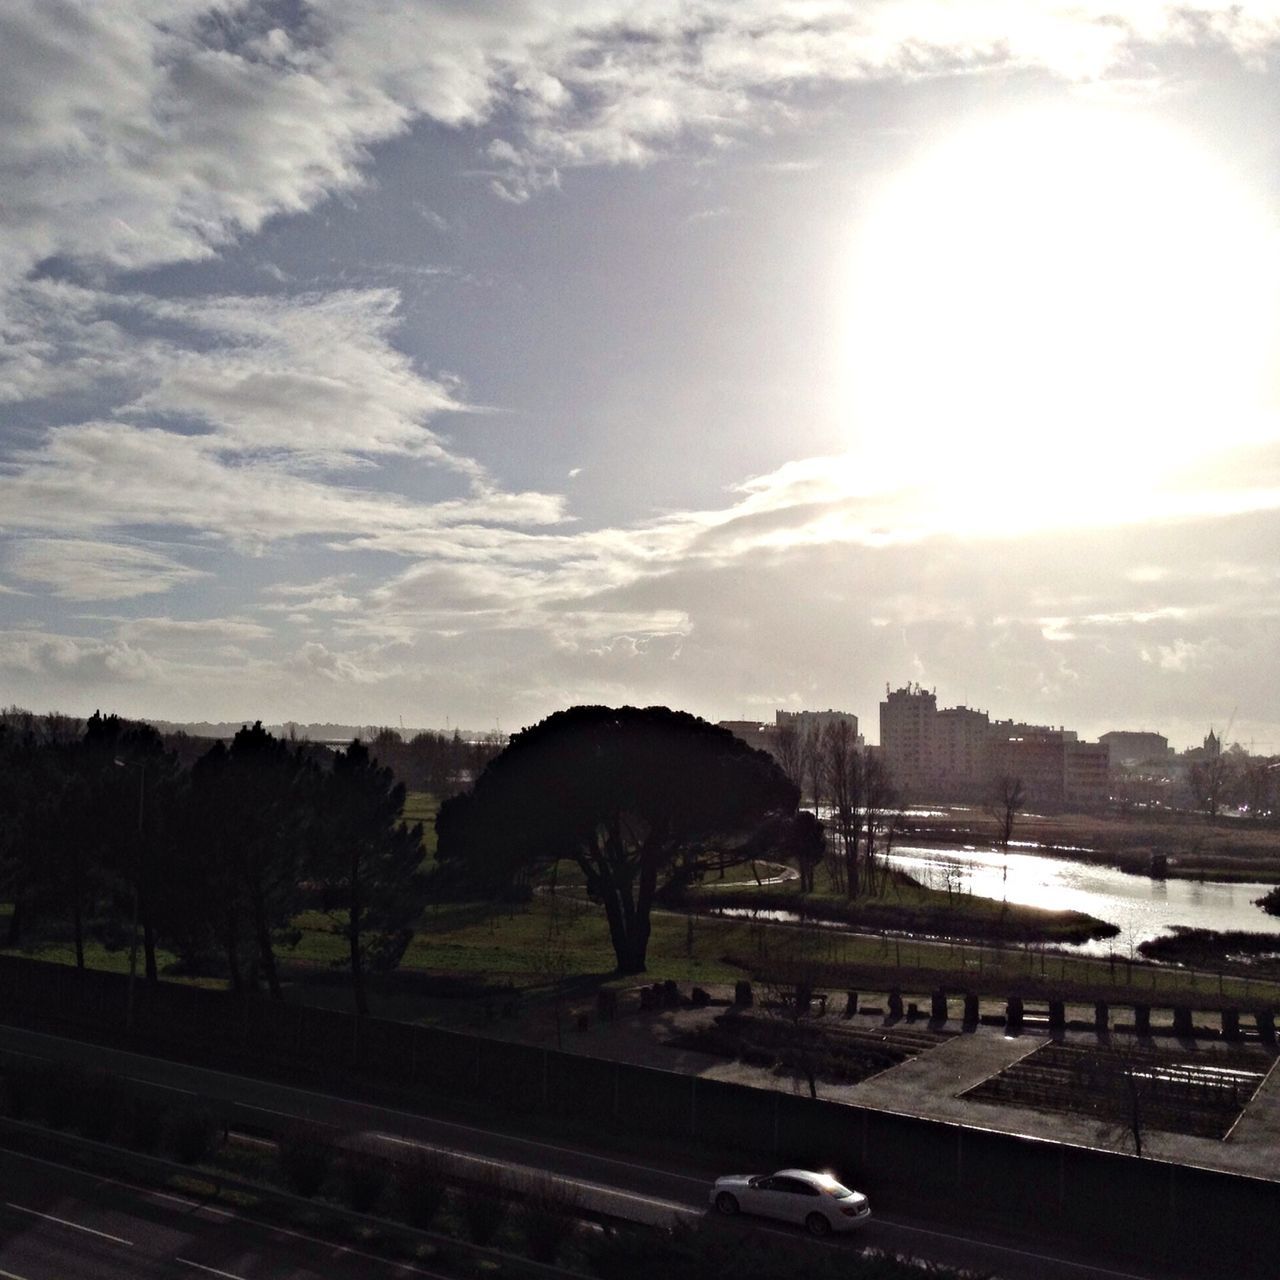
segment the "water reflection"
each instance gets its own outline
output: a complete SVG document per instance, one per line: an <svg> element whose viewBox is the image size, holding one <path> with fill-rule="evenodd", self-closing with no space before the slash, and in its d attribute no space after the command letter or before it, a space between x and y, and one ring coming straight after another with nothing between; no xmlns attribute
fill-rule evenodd
<svg viewBox="0 0 1280 1280"><path fill-rule="evenodd" d="M896 846L889 861L932 889L957 893L968 893L1030 906L1081 911L1117 925L1120 936L1078 944L1070 950L1104 955L1111 951L1134 954L1139 943L1172 932L1174 925L1220 930L1242 930L1280 934L1280 917L1268 916L1254 902L1272 886L1211 881L1159 880L1076 861L1012 851L1006 857L998 849L958 846Z"/></svg>

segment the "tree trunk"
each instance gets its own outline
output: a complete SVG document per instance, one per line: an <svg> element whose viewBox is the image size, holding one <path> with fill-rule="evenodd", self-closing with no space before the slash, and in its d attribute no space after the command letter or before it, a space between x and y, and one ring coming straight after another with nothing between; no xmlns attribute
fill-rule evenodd
<svg viewBox="0 0 1280 1280"><path fill-rule="evenodd" d="M255 934L260 958L267 981L270 996L276 1000L282 1000L282 995L275 960L269 925L261 893L255 885L252 891L252 898Z"/></svg>
<svg viewBox="0 0 1280 1280"><path fill-rule="evenodd" d="M13 948L20 945L24 913L21 886L15 892L12 912L10 918L7 936L7 946Z"/></svg>
<svg viewBox="0 0 1280 1280"><path fill-rule="evenodd" d="M367 1017L368 1010L360 942L360 858L358 852L352 852L349 876L349 900L348 931L350 962L355 1003L358 1017Z"/></svg>
<svg viewBox="0 0 1280 1280"><path fill-rule="evenodd" d="M233 912L228 912L226 922L226 929L224 937L224 941L232 992L237 995L243 994L243 979L239 965L237 935L237 923Z"/></svg>
<svg viewBox="0 0 1280 1280"><path fill-rule="evenodd" d="M143 924L143 934L146 980L153 984L158 982L158 974L155 951L155 936L153 927L148 917Z"/></svg>
<svg viewBox="0 0 1280 1280"><path fill-rule="evenodd" d="M85 965L83 935L81 867L79 852L73 854L72 869L72 904L75 954L77 969L84 970Z"/></svg>

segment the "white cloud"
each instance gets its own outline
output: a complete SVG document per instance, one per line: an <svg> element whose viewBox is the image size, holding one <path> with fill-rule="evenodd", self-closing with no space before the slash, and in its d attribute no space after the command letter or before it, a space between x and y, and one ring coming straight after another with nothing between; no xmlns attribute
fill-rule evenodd
<svg viewBox="0 0 1280 1280"><path fill-rule="evenodd" d="M43 677L78 687L121 682L142 682L154 679L159 673L158 665L146 651L123 642L63 635L34 630L0 630L0 670Z"/></svg>
<svg viewBox="0 0 1280 1280"><path fill-rule="evenodd" d="M0 13L0 187L7 193L0 219L0 280L20 278L35 263L54 254L123 267L202 258L278 213L297 213L360 183L368 147L401 132L418 116L455 127L480 125L503 112L512 134L489 151L502 170L495 187L510 198L526 198L567 165L641 163L695 136L714 146L745 129L787 116L789 87L976 70L1041 68L1071 81L1149 74L1155 48L1210 44L1252 60L1274 45L1280 20L1271 4L1061 3L995 0L959 5L930 0L884 3L751 0L526 0L518 5L459 5L438 0L408 6L388 0L313 0L299 25L287 31L264 0L226 6L206 0L118 0L111 4L17 0Z"/></svg>
<svg viewBox="0 0 1280 1280"><path fill-rule="evenodd" d="M321 643L310 641L304 644L293 656L288 665L296 673L310 677L318 677L327 681L362 684L379 682L394 674L382 662L372 667L362 666L358 658L331 650Z"/></svg>
<svg viewBox="0 0 1280 1280"><path fill-rule="evenodd" d="M125 599L168 591L175 586L207 576L204 572L185 565L169 556L141 546L77 539L28 538L18 541L9 552L10 571L22 579L44 585L60 598L81 601Z"/></svg>

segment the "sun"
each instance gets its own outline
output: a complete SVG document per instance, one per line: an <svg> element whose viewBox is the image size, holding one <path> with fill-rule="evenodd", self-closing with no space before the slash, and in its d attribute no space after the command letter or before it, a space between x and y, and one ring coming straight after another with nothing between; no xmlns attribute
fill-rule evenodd
<svg viewBox="0 0 1280 1280"><path fill-rule="evenodd" d="M883 188L858 232L848 287L847 398L862 461L885 483L920 486L972 513L982 504L989 526L1041 523L1048 517L1105 518L1119 505L1131 507L1177 467L1272 431L1276 309L1275 236L1261 204L1225 166L1173 130L1146 117L1075 106L986 122L951 136Z"/></svg>

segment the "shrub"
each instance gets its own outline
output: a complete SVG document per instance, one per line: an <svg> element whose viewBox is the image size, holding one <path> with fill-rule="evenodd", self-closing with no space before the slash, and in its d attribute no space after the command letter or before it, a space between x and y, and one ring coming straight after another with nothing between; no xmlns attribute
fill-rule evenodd
<svg viewBox="0 0 1280 1280"><path fill-rule="evenodd" d="M466 1188L462 1195L459 1208L470 1238L476 1245L487 1246L493 1242L507 1213L507 1206L503 1197L501 1184L497 1177L490 1177L474 1183Z"/></svg>
<svg viewBox="0 0 1280 1280"><path fill-rule="evenodd" d="M582 1200L569 1185L546 1178L537 1178L525 1188L519 1218L519 1223L529 1256L536 1261L548 1264L554 1263L564 1242L575 1232Z"/></svg>
<svg viewBox="0 0 1280 1280"><path fill-rule="evenodd" d="M361 1213L371 1213L381 1200L388 1182L388 1170L385 1162L381 1159L357 1152L348 1152L343 1158L340 1170L343 1199L350 1208Z"/></svg>
<svg viewBox="0 0 1280 1280"><path fill-rule="evenodd" d="M422 1230L428 1229L436 1218L447 1196L447 1183L441 1163L429 1153L424 1151L416 1155L398 1168L395 1180L395 1197L398 1214L407 1224Z"/></svg>
<svg viewBox="0 0 1280 1280"><path fill-rule="evenodd" d="M36 1087L40 1117L50 1129L61 1130L71 1127L79 1117L79 1101L86 1082L85 1074L74 1068L54 1064L41 1070L37 1078Z"/></svg>
<svg viewBox="0 0 1280 1280"><path fill-rule="evenodd" d="M34 1120L41 1108L41 1093L39 1073L34 1066L19 1061L9 1062L5 1069L5 1093L7 1114L18 1120Z"/></svg>
<svg viewBox="0 0 1280 1280"><path fill-rule="evenodd" d="M104 1142L111 1138L121 1117L123 1097L115 1081L104 1075L94 1075L85 1077L74 1098L74 1122L76 1127L85 1137L95 1141Z"/></svg>
<svg viewBox="0 0 1280 1280"><path fill-rule="evenodd" d="M207 1157L213 1149L216 1132L216 1126L212 1114L205 1108L198 1106L188 1106L171 1115L168 1133L168 1142L173 1155L182 1163L195 1164Z"/></svg>
<svg viewBox="0 0 1280 1280"><path fill-rule="evenodd" d="M332 1148L324 1139L320 1131L314 1128L300 1126L285 1133L280 1139L278 1153L281 1172L286 1186L296 1194L308 1198L317 1194L329 1173L333 1157Z"/></svg>
<svg viewBox="0 0 1280 1280"><path fill-rule="evenodd" d="M166 1128L167 1111L156 1099L143 1095L129 1098L125 1107L123 1128L125 1140L128 1146L142 1153L154 1153L159 1146Z"/></svg>

